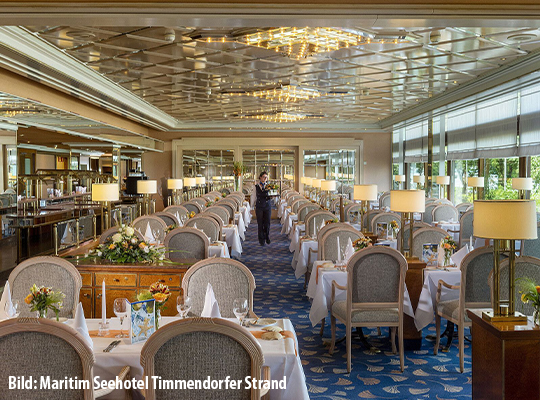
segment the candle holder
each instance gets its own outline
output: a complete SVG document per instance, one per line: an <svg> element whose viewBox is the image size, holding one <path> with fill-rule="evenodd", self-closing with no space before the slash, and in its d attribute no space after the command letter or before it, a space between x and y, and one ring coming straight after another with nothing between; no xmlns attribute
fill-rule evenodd
<svg viewBox="0 0 540 400"><path fill-rule="evenodd" d="M102 337L106 337L110 332L110 325L108 321L104 321L106 322L100 322L99 325L98 332L98 336Z"/></svg>

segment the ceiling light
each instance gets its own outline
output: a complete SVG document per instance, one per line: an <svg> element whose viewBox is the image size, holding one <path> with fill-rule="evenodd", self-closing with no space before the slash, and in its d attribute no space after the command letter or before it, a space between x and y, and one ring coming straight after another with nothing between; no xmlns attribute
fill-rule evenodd
<svg viewBox="0 0 540 400"><path fill-rule="evenodd" d="M533 34L521 33L521 34L510 35L507 39L514 42L520 42L532 40L537 38L537 36Z"/></svg>
<svg viewBox="0 0 540 400"><path fill-rule="evenodd" d="M170 28L167 28L164 33L164 37L165 41L170 42L174 42L175 38L175 33L174 29Z"/></svg>

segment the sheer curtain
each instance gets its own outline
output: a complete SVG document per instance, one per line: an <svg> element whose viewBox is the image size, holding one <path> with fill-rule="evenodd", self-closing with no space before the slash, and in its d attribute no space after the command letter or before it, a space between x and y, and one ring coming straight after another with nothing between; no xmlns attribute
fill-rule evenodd
<svg viewBox="0 0 540 400"><path fill-rule="evenodd" d="M448 151L447 158L451 160L460 159L471 159L475 157L476 143L475 131L476 117L476 109L475 104L471 106L467 106L456 111L450 112L446 115L447 121L446 119Z"/></svg>
<svg viewBox="0 0 540 400"><path fill-rule="evenodd" d="M521 105L520 126L519 147L518 152L519 156L527 156L540 154L540 84L536 84L521 91Z"/></svg>
<svg viewBox="0 0 540 400"><path fill-rule="evenodd" d="M405 154L404 161L408 163L415 162L421 162L423 154L423 137L427 135L427 130L424 134L424 127L428 125L426 125L425 121L421 121L408 126L405 129Z"/></svg>

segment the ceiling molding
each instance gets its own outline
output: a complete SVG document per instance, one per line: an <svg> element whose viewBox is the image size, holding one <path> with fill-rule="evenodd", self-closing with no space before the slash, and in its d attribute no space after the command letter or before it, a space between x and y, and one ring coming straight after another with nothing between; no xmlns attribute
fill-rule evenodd
<svg viewBox="0 0 540 400"><path fill-rule="evenodd" d="M399 123L464 99L523 76L534 72L540 70L540 49L515 61L494 70L486 73L471 81L437 95L422 103L404 110L390 117L384 119L379 122L382 129L389 128Z"/></svg>
<svg viewBox="0 0 540 400"><path fill-rule="evenodd" d="M156 129L165 129L178 126L178 121L174 118L90 68L66 53L59 50L46 41L22 28L11 26L0 27L0 46L8 48L36 62L36 65L21 63L0 54L0 63L10 69L38 80L43 83L92 103ZM46 66L69 78L69 82L78 82L84 86L88 86L100 93L125 105L127 108L121 108L104 100L91 95L75 85L70 85L48 76L38 69L40 65Z"/></svg>

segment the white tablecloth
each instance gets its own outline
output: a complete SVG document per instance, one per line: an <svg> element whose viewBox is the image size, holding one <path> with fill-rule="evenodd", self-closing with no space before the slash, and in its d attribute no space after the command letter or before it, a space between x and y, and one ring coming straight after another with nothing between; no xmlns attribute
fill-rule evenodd
<svg viewBox="0 0 540 400"><path fill-rule="evenodd" d="M397 250L397 240L393 239L394 240L387 239L385 240L377 240L376 244L374 245L384 245L388 247L390 247L396 250Z"/></svg>
<svg viewBox="0 0 540 400"><path fill-rule="evenodd" d="M251 208L248 202L246 200L241 208L240 206L240 211L242 214L244 218L244 222L246 227L248 227L251 221L252 216L251 213Z"/></svg>
<svg viewBox="0 0 540 400"><path fill-rule="evenodd" d="M259 340L265 360L264 365L270 366L271 374L271 379L276 380L287 378L287 388L283 390L270 390L270 398L277 400L302 399L309 399L305 379L300 359L295 353L295 345L298 350L296 335L294 339L286 338L282 340L275 341ZM100 376L102 380L114 378L126 364L131 367L131 376L138 379L142 378L143 370L140 364L140 355L144 343L132 345L128 343L128 339L123 339L122 343L109 353L102 352L114 339L110 338L101 338L93 337L94 353L96 360L94 367L94 376ZM294 328L289 319L278 320L278 325L288 331L294 332ZM89 330L98 330L99 319L88 319L87 322ZM102 399L123 399L123 392L116 391ZM120 329L119 319L113 318L110 321L111 329ZM176 317L163 317L160 327L177 319ZM251 330L260 330L260 328L247 328Z"/></svg>
<svg viewBox="0 0 540 400"><path fill-rule="evenodd" d="M460 224L455 222L436 221L432 223L432 226L441 228L442 229L446 231L447 231L454 241L459 244L459 236ZM450 231L456 231L454 232L449 232Z"/></svg>
<svg viewBox="0 0 540 400"><path fill-rule="evenodd" d="M237 225L227 225L223 227L223 231L226 235L226 240L227 246L231 248L231 255L237 257L241 255L242 251L242 247L239 233Z"/></svg>
<svg viewBox="0 0 540 400"><path fill-rule="evenodd" d="M317 325L321 320L327 317L331 303L331 297L332 283L334 280L340 285L347 286L347 272L334 269L319 269L318 283L317 280L317 273L318 265L322 265L325 261L318 261L314 263L313 268L308 286L307 296L313 299L309 314L309 318L313 326ZM404 313L414 318L414 314L407 288L405 288L404 299ZM336 301L346 300L346 291L336 289Z"/></svg>
<svg viewBox="0 0 540 400"><path fill-rule="evenodd" d="M277 207L277 217L281 219L281 218L283 215L284 211L287 206L287 204L285 200L283 199L281 199Z"/></svg>
<svg viewBox="0 0 540 400"><path fill-rule="evenodd" d="M223 242L220 242L220 244L213 244L209 246L209 257L213 257L230 258L230 256L227 244Z"/></svg>
<svg viewBox="0 0 540 400"><path fill-rule="evenodd" d="M244 221L244 218L241 212L236 212L235 215L235 223L238 227L238 229L239 235L242 240L245 240L245 233L246 229Z"/></svg>
<svg viewBox="0 0 540 400"><path fill-rule="evenodd" d="M308 264L309 249L318 250L318 242L314 240L301 240L299 244L298 250L293 257L292 266L295 271L295 277L299 278L307 272ZM311 258L312 262L317 260L318 253L312 253Z"/></svg>
<svg viewBox="0 0 540 400"><path fill-rule="evenodd" d="M300 238L305 232L305 225L302 221L302 223L297 224L294 230L291 230L290 239L291 237L291 242L289 248L290 252L294 253L294 252L298 250L299 242Z"/></svg>
<svg viewBox="0 0 540 400"><path fill-rule="evenodd" d="M451 285L459 285L461 278L461 272L458 268L438 269L430 269L426 268L424 271L424 284L420 296L415 315L415 324L418 330L422 329L432 322L435 315L435 309L438 281L441 279ZM441 295L441 301L450 300L459 298L459 290L452 290L443 288Z"/></svg>

